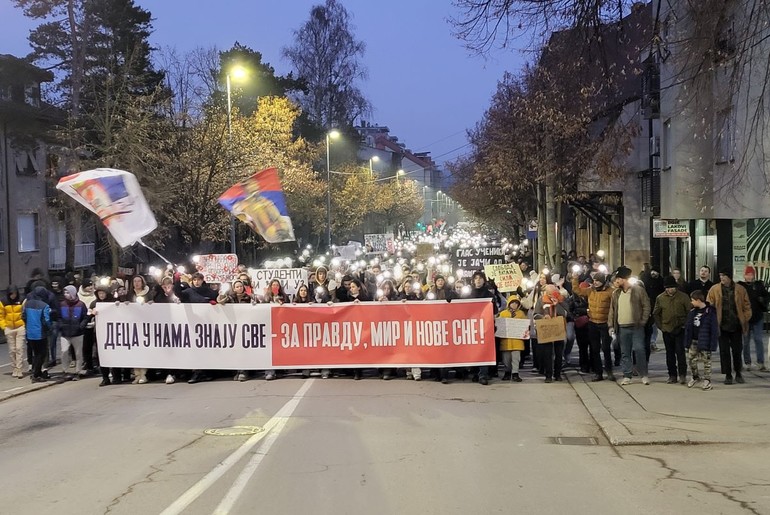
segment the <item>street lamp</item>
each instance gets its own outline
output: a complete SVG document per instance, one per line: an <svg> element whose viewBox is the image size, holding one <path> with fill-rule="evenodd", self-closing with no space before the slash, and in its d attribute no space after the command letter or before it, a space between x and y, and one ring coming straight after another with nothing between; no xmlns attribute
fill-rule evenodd
<svg viewBox="0 0 770 515"><path fill-rule="evenodd" d="M232 111L231 88L231 78L237 80L245 78L247 74L246 69L241 66L237 65L226 71L227 114L228 140L228 153L229 157L228 162L230 169L231 180L235 181L235 174L232 165ZM236 254L236 217L231 213L230 242L230 253Z"/></svg>
<svg viewBox="0 0 770 515"><path fill-rule="evenodd" d="M331 237L331 185L330 176L331 178L330 169L330 139L336 139L340 137L340 132L336 130L331 130L326 135L326 157L327 179L327 240L328 248L331 249L332 240Z"/></svg>
<svg viewBox="0 0 770 515"><path fill-rule="evenodd" d="M380 158L376 154L369 159L369 163L370 179L374 179L373 170L373 162L379 162Z"/></svg>
<svg viewBox="0 0 770 515"><path fill-rule="evenodd" d="M396 178L397 184L399 181L399 177L405 175L405 171L403 169L399 169L396 173Z"/></svg>

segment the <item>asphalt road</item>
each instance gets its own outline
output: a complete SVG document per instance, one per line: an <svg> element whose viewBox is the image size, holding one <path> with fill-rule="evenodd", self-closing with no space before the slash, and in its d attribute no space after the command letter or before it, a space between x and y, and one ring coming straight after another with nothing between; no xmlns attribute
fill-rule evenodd
<svg viewBox="0 0 770 515"><path fill-rule="evenodd" d="M610 446L569 383L544 384L526 371L524 384L494 382L487 387L465 381L444 385L427 380L418 383L401 379L385 382L373 377L363 380L287 377L271 382L253 380L243 383L223 380L193 385L156 383L98 388L99 378L67 383L3 401L0 408L0 513L123 514L301 513L340 514L482 513L699 514L770 513L770 453L764 445ZM256 435L208 436L205 429L251 426ZM557 442L554 437L578 437ZM767 409L764 401L755 408Z"/></svg>

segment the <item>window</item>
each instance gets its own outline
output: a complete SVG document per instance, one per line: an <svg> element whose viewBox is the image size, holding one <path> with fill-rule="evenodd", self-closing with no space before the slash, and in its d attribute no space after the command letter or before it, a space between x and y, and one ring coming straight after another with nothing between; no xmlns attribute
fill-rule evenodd
<svg viewBox="0 0 770 515"><path fill-rule="evenodd" d="M37 175L40 171L40 164L38 160L38 149L30 150L18 149L15 156L16 166L16 171L17 175Z"/></svg>
<svg viewBox="0 0 770 515"><path fill-rule="evenodd" d="M730 162L734 160L734 124L732 119L733 115L731 109L727 109L717 113L715 127L716 132L715 137L715 164L722 164Z"/></svg>
<svg viewBox="0 0 770 515"><path fill-rule="evenodd" d="M18 241L18 246L19 252L30 252L39 250L38 233L38 213L19 213L17 219Z"/></svg>
<svg viewBox="0 0 770 515"><path fill-rule="evenodd" d="M672 153L671 130L671 119L667 119L662 126L662 146L661 151L662 169L665 171L670 170L672 166L671 151Z"/></svg>

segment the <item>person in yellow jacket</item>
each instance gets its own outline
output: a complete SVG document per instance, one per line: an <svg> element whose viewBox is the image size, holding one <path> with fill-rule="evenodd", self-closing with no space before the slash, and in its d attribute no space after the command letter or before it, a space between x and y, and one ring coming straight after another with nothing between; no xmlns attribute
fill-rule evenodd
<svg viewBox="0 0 770 515"><path fill-rule="evenodd" d="M25 353L26 332L24 322L22 319L22 302L19 295L18 288L14 286L9 286L7 290L7 297L5 302L0 302L0 326L3 330L8 344L9 355L13 369L12 376L16 378L23 378L23 364Z"/></svg>
<svg viewBox="0 0 770 515"><path fill-rule="evenodd" d="M521 354L525 349L525 343L523 339L511 338L500 338L500 349L505 370L502 380L507 381L522 382L518 372L521 358ZM528 316L521 308L521 301L518 296L514 295L508 298L507 303L507 309L503 310L498 314L499 318L511 318L528 320Z"/></svg>

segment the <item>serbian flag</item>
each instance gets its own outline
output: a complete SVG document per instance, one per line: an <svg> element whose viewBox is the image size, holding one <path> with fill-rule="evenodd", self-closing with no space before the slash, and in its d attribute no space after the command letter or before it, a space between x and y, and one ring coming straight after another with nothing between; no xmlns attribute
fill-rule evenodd
<svg viewBox="0 0 770 515"><path fill-rule="evenodd" d="M119 245L124 248L132 245L157 228L157 222L146 200L136 177L130 172L108 168L99 168L62 177L55 188L67 194L99 217Z"/></svg>
<svg viewBox="0 0 770 515"><path fill-rule="evenodd" d="M264 238L268 243L276 243L296 240L276 168L268 168L255 173L243 181L236 184L223 193L218 200L222 206Z"/></svg>

